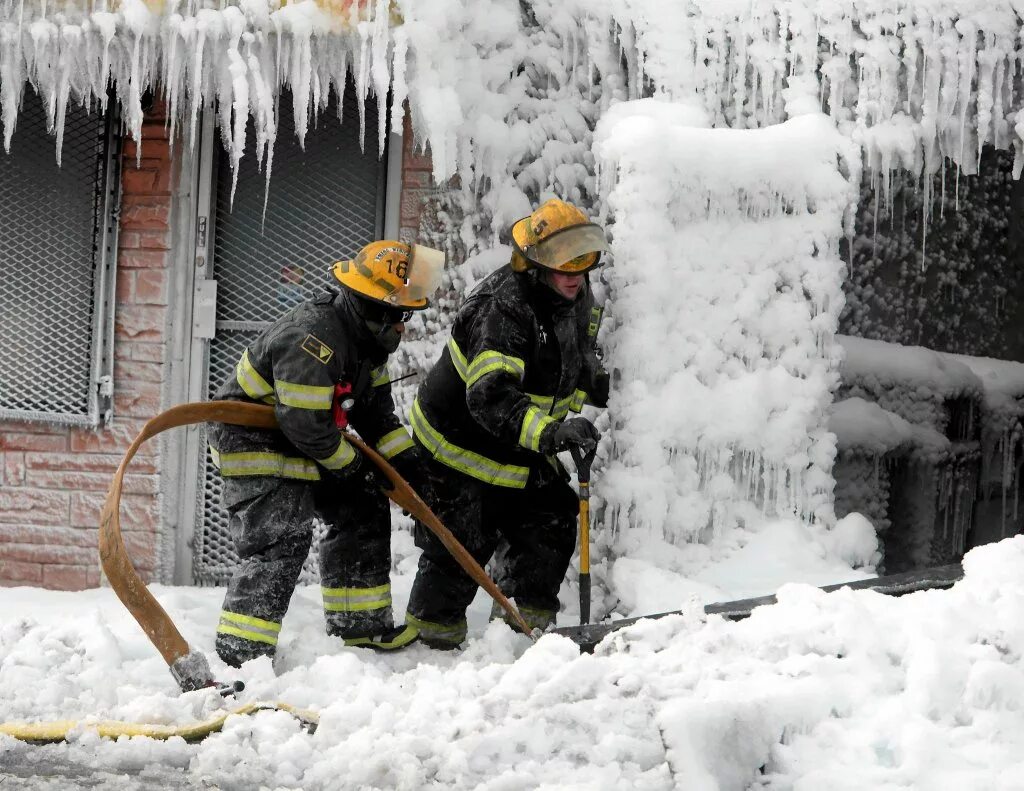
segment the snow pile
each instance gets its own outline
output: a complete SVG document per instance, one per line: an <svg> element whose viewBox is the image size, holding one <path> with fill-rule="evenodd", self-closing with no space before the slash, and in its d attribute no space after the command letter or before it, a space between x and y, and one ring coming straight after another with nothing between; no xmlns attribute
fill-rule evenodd
<svg viewBox="0 0 1024 791"><path fill-rule="evenodd" d="M853 185L858 184L857 157L825 116L813 113L764 130L711 130L701 127L701 112L653 99L615 106L601 121L595 136L614 224L614 266L608 271L613 325L605 335L606 364L615 370L617 384L609 409L614 418L609 461L600 487L614 523L684 540L760 518L764 511L831 523L831 466L836 448L825 424L825 411L837 380L838 356L832 343L841 304L842 263L836 254Z"/></svg>
<svg viewBox="0 0 1024 791"><path fill-rule="evenodd" d="M83 731L65 745L34 747L0 736L0 767L22 778L18 787L176 788L215 785L228 791L253 787L318 789L525 788L649 789L960 788L1020 789L1024 743L1019 726L1024 696L1024 537L972 551L965 560L966 579L949 591L927 591L896 599L865 591L827 594L800 584L782 588L777 606L761 608L741 623L690 613L642 623L616 633L588 657L563 637L545 636L534 646L501 624L473 625L469 646L460 653L433 652L419 645L393 657L343 648L323 635L316 588L300 588L285 620L276 675L266 659L249 663L236 675L214 661L215 671L247 681L244 700L278 700L320 710L320 726L313 736L280 711L229 719L222 732L194 745L137 738L110 742ZM70 594L22 588L0 591L0 721L107 718L184 724L223 703L207 692L178 696L165 665L109 589ZM156 594L194 645L210 653L221 590L156 588Z"/></svg>

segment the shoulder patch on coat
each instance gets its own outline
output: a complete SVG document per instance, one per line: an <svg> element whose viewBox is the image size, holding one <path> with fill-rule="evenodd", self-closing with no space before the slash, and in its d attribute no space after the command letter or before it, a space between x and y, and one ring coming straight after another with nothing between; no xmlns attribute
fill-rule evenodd
<svg viewBox="0 0 1024 791"><path fill-rule="evenodd" d="M328 346L312 334L308 334L301 343L301 348L320 362L326 365L334 357L334 351Z"/></svg>

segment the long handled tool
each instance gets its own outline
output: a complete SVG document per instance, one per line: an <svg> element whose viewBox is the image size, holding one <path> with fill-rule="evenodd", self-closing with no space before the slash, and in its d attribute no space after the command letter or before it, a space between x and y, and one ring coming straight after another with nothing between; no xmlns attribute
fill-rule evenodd
<svg viewBox="0 0 1024 791"><path fill-rule="evenodd" d="M184 692L214 685L229 695L233 689L214 681L205 655L189 647L169 616L148 590L131 563L124 545L119 520L119 504L127 466L145 441L170 428L205 422L220 422L260 428L277 428L273 407L237 401L214 401L178 405L167 410L147 422L126 453L114 476L101 511L99 537L99 549L102 568L119 598L135 618L168 664L173 675ZM434 533L472 579L489 593L509 615L515 625L526 634L532 636L530 628L518 611L476 561L407 483L384 458L354 435L345 432L344 437L370 459L386 477L392 486L385 494Z"/></svg>
<svg viewBox="0 0 1024 791"><path fill-rule="evenodd" d="M580 613L580 624L584 625L590 623L590 610L591 602L589 514L590 486L590 476L591 468L596 452L596 446L585 454L578 448L572 448L571 453L577 468L577 476L579 493L580 564L579 579Z"/></svg>

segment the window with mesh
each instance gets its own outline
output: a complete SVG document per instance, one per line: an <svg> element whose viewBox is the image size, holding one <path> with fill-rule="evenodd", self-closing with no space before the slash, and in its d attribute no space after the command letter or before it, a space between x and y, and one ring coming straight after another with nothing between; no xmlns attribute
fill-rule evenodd
<svg viewBox="0 0 1024 791"><path fill-rule="evenodd" d="M282 112L264 215L266 181L253 156L254 135L250 123L247 154L241 162L232 206L230 161L221 155L217 174L213 261L218 290L216 336L210 341L208 363L208 392L211 397L230 375L244 348L267 326L289 308L327 285L331 263L354 255L361 247L379 237L382 227L384 157L378 157L375 136L377 121L374 102L366 102L366 151L361 150L358 111L350 85L343 102L342 123L338 121L336 96L315 127L308 129L303 150L295 139L290 112ZM238 560L228 528L228 514L220 508L221 478L207 457L204 464L200 497L201 527L194 542L193 577L196 584L225 584ZM304 580L316 579L315 554L305 563ZM290 109L290 98L283 97L279 106Z"/></svg>
<svg viewBox="0 0 1024 791"><path fill-rule="evenodd" d="M96 108L69 107L65 121L60 166L56 163L56 139L49 133L42 101L33 91L27 90L8 153L0 152L0 311L0 418L95 425L103 418L99 379L109 373L106 349L112 275L113 257L108 250L116 185L109 186L107 168L109 157L107 118Z"/></svg>

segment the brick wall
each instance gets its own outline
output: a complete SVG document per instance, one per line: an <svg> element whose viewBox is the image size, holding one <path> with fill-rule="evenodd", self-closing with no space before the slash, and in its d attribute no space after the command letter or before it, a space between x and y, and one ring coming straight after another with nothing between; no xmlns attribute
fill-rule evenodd
<svg viewBox="0 0 1024 791"><path fill-rule="evenodd" d="M414 146L413 136L409 114L406 111L404 124L402 162L402 192L400 200L399 240L406 242L416 241L419 236L420 218L424 199L436 190L432 177L432 164L429 152L417 152Z"/></svg>
<svg viewBox="0 0 1024 791"><path fill-rule="evenodd" d="M97 527L99 510L112 475L125 450L146 420L160 410L161 382L164 369L166 321L170 260L169 227L172 167L162 108L154 109L143 124L143 156L137 168L135 143L125 142L122 177L123 191L116 300L114 419L110 427L94 430L0 421L0 586L28 585L73 590L99 585ZM157 569L157 537L159 514L156 443L148 443L132 463L122 498L121 522L127 548L143 579L152 580Z"/></svg>

